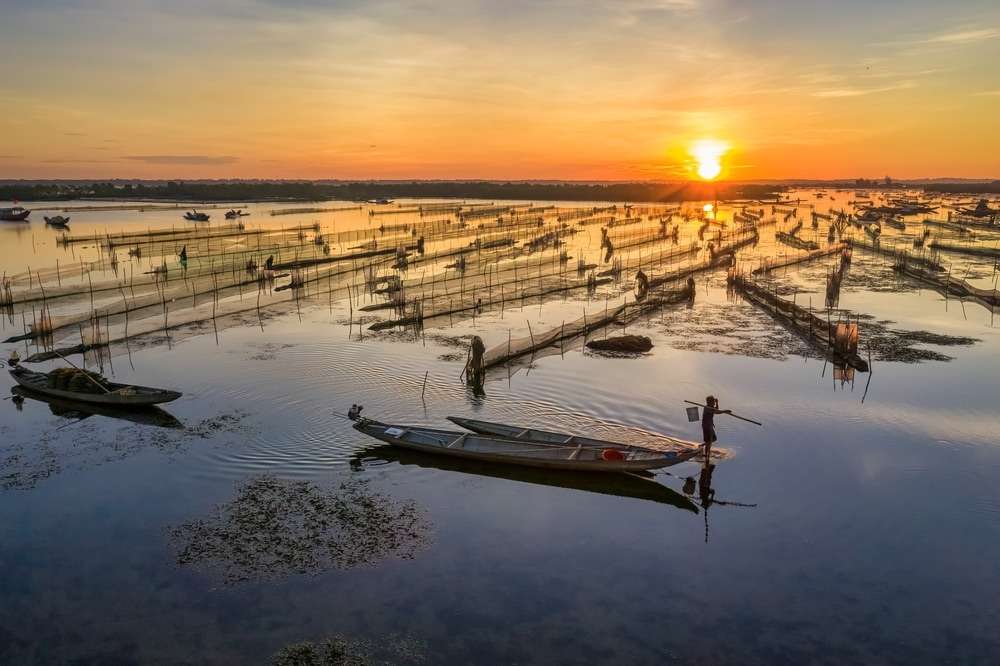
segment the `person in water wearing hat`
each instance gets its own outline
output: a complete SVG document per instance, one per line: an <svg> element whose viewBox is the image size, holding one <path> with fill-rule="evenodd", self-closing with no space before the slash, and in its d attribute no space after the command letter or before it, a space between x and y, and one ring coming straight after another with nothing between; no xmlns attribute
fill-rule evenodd
<svg viewBox="0 0 1000 666"><path fill-rule="evenodd" d="M711 446L717 439L714 423L714 414L732 414L731 410L719 410L719 401L713 396L706 397L706 404L703 410L702 424L705 449L705 457L707 461L711 452Z"/></svg>

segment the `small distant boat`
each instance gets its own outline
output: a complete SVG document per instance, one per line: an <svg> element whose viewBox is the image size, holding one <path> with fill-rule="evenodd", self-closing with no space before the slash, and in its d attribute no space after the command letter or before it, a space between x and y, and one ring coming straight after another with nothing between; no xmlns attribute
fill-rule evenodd
<svg viewBox="0 0 1000 666"><path fill-rule="evenodd" d="M887 215L882 218L881 222L891 227L901 230L905 230L906 226L905 221L899 218L894 217L890 215Z"/></svg>
<svg viewBox="0 0 1000 666"><path fill-rule="evenodd" d="M994 209L990 208L987 199L980 199L975 209L962 208L958 209L960 214L966 215L979 218L986 217L992 217L1000 215L1000 209Z"/></svg>
<svg viewBox="0 0 1000 666"><path fill-rule="evenodd" d="M700 447L682 450L660 451L589 438L566 437L557 441L544 441L544 437L558 434L533 431L538 437L531 439L435 429L421 426L393 425L362 418L356 421L353 428L371 437L395 446L434 454L481 461L550 469L596 472L633 472L657 469L677 464L690 459L699 453Z"/></svg>
<svg viewBox="0 0 1000 666"><path fill-rule="evenodd" d="M185 212L184 217L186 220L193 221L205 222L209 221L210 217L209 215L204 213L200 213L195 210Z"/></svg>
<svg viewBox="0 0 1000 666"><path fill-rule="evenodd" d="M378 198L374 199L370 199L366 202L370 204L381 205L385 205L392 204L393 200L386 198Z"/></svg>
<svg viewBox="0 0 1000 666"><path fill-rule="evenodd" d="M85 378L73 384L72 378L66 387L61 388L61 382L50 380L50 376L57 372L45 373L32 371L20 366L9 370L10 375L20 386L44 395L83 402L124 407L140 407L169 402L181 397L182 393L170 390L142 386L122 384L100 380L99 385L94 383L98 381Z"/></svg>
<svg viewBox="0 0 1000 666"><path fill-rule="evenodd" d="M0 221L11 221L15 222L26 221L31 212L31 211L17 205L16 207L0 209Z"/></svg>
<svg viewBox="0 0 1000 666"><path fill-rule="evenodd" d="M225 219L235 219L240 217L249 216L250 213L242 211L242 209L231 209L225 213Z"/></svg>
<svg viewBox="0 0 1000 666"><path fill-rule="evenodd" d="M63 216L57 215L52 217L44 217L45 223L47 225L55 227L61 227L63 228L68 227L71 218Z"/></svg>

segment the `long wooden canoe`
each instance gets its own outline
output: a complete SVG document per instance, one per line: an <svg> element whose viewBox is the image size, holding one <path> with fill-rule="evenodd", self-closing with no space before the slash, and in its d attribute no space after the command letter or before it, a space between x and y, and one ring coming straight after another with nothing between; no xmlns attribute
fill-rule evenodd
<svg viewBox="0 0 1000 666"><path fill-rule="evenodd" d="M392 425L366 419L361 419L354 424L355 429L374 438L399 447L435 454L489 462L513 464L539 468L597 472L633 472L662 468L688 460L698 454L698 449L664 452L586 438L580 441L570 437L558 442L544 442L466 432L442 430L420 426Z"/></svg>
<svg viewBox="0 0 1000 666"><path fill-rule="evenodd" d="M13 386L10 390L12 394L48 404L53 415L76 419L83 419L95 415L122 420L142 425L173 429L181 429L185 426L177 418L157 406L122 407L111 404L88 403L44 394L19 386Z"/></svg>
<svg viewBox="0 0 1000 666"><path fill-rule="evenodd" d="M585 446L594 447L615 447L623 449L652 450L648 448L564 433L553 432L505 424L458 417L448 416L448 420L463 428L477 433L527 441L560 444L564 444L569 438L574 444L581 443ZM689 448L696 451L702 444L695 442L657 434L650 437L663 441L663 445L679 448L686 452Z"/></svg>
<svg viewBox="0 0 1000 666"><path fill-rule="evenodd" d="M48 377L46 373L37 372L18 366L9 371L11 376L19 385L41 394L88 403L133 407L145 406L169 402L181 397L182 393L170 390L142 386L103 382L109 391L92 393L52 388L48 386Z"/></svg>

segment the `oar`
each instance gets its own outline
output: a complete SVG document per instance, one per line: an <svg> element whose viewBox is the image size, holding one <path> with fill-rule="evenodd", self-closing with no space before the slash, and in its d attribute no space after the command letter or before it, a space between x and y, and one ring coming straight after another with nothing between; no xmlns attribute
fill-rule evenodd
<svg viewBox="0 0 1000 666"><path fill-rule="evenodd" d="M755 420L744 417L738 415L733 413L727 414L735 418L755 424L759 426L763 426L763 424ZM707 409L707 405L687 400L684 400L684 402L690 404L699 406Z"/></svg>

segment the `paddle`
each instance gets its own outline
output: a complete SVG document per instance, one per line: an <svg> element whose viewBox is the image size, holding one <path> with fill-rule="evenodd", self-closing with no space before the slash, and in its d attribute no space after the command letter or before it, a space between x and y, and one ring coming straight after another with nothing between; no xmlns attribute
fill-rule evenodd
<svg viewBox="0 0 1000 666"><path fill-rule="evenodd" d="M740 416L731 412L727 415L729 415L735 418L755 424L759 426L763 426L763 424L755 420ZM684 402L692 405L696 405L705 408L708 406L701 403L685 400Z"/></svg>

